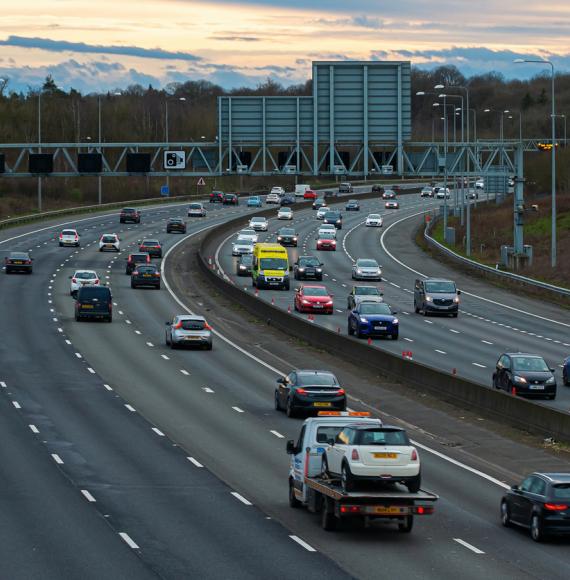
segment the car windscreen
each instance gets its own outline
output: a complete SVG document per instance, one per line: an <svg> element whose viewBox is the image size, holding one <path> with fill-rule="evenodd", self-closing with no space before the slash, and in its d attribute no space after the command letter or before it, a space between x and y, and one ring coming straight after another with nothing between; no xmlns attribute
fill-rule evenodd
<svg viewBox="0 0 570 580"><path fill-rule="evenodd" d="M364 430L358 430L356 434L355 443L357 445L375 445L405 446L409 446L410 443L406 433L401 430L375 429L368 429Z"/></svg>
<svg viewBox="0 0 570 580"><path fill-rule="evenodd" d="M74 278L81 279L96 279L98 275L94 272L77 272L74 274Z"/></svg>
<svg viewBox="0 0 570 580"><path fill-rule="evenodd" d="M380 294L378 289L374 287L356 287L355 290L355 295L378 295Z"/></svg>
<svg viewBox="0 0 570 580"><path fill-rule="evenodd" d="M360 315L392 315L390 307L386 304L382 303L378 303L361 303L360 308Z"/></svg>
<svg viewBox="0 0 570 580"><path fill-rule="evenodd" d="M250 219L251 223L264 223L266 222L266 218L260 217L255 217Z"/></svg>
<svg viewBox="0 0 570 580"><path fill-rule="evenodd" d="M101 301L109 300L110 296L110 291L106 288L87 286L83 286L79 291L79 298L82 300L91 300L96 298Z"/></svg>
<svg viewBox="0 0 570 580"><path fill-rule="evenodd" d="M29 256L27 253L21 252L11 252L9 255L9 259L14 260L29 260Z"/></svg>
<svg viewBox="0 0 570 580"><path fill-rule="evenodd" d="M278 234L284 236L282 235L289 236L294 236L295 234L295 230L291 228L281 228L283 229L279 230Z"/></svg>
<svg viewBox="0 0 570 580"><path fill-rule="evenodd" d="M137 267L137 271L140 273L157 273L158 271L159 270L155 267L157 266L149 265L141 265Z"/></svg>
<svg viewBox="0 0 570 580"><path fill-rule="evenodd" d="M103 236L102 241L105 243L114 243L116 240L115 236Z"/></svg>
<svg viewBox="0 0 570 580"><path fill-rule="evenodd" d="M352 199L348 201L348 204L358 204L358 201L356 200Z"/></svg>
<svg viewBox="0 0 570 580"><path fill-rule="evenodd" d="M327 373L297 373L298 380L298 384L304 386L337 386L338 384L333 374Z"/></svg>
<svg viewBox="0 0 570 580"><path fill-rule="evenodd" d="M325 288L321 288L305 287L303 292L305 296L316 296L314 297L323 296L328 296L328 293Z"/></svg>
<svg viewBox="0 0 570 580"><path fill-rule="evenodd" d="M286 270L288 266L287 265L287 260L283 258L274 258L260 258L260 270Z"/></svg>
<svg viewBox="0 0 570 580"><path fill-rule="evenodd" d="M319 231L318 235L318 239L325 240L329 240L333 238L334 238L334 233L331 231Z"/></svg>
<svg viewBox="0 0 570 580"><path fill-rule="evenodd" d="M513 370L518 371L543 372L548 372L549 368L543 358L537 357L526 357L516 356L512 358Z"/></svg>
<svg viewBox="0 0 570 580"><path fill-rule="evenodd" d="M380 219L381 216L378 214L371 214L367 217L370 219L374 219L375 220Z"/></svg>
<svg viewBox="0 0 570 580"><path fill-rule="evenodd" d="M238 237L236 241L237 244L242 245L250 245L253 247L251 239L252 238L248 235L244 236L242 235L238 235Z"/></svg>
<svg viewBox="0 0 570 580"><path fill-rule="evenodd" d="M134 254L131 256L131 260L134 262L146 262L148 254Z"/></svg>
<svg viewBox="0 0 570 580"><path fill-rule="evenodd" d="M570 500L570 483L563 484L556 484L552 486L552 492L553 498L563 500Z"/></svg>
<svg viewBox="0 0 570 580"><path fill-rule="evenodd" d="M456 293L456 287L454 283L450 281L431 281L425 283L426 292L433 293L445 293L447 294L452 293Z"/></svg>
<svg viewBox="0 0 570 580"><path fill-rule="evenodd" d="M299 259L299 266L320 266L320 261L316 258L303 258Z"/></svg>
<svg viewBox="0 0 570 580"><path fill-rule="evenodd" d="M375 260L361 259L362 260L357 260L357 264L356 262L357 267L375 268L379 266Z"/></svg>
<svg viewBox="0 0 570 580"><path fill-rule="evenodd" d="M328 220L331 219L335 219L335 220L340 218L340 214L337 212L327 212L324 217Z"/></svg>
<svg viewBox="0 0 570 580"><path fill-rule="evenodd" d="M253 255L251 254L243 254L240 259L240 263L241 263L248 266L253 264Z"/></svg>

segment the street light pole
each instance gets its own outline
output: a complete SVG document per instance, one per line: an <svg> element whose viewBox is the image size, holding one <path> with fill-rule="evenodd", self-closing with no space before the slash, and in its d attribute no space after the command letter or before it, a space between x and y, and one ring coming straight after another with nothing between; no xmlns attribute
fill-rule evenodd
<svg viewBox="0 0 570 580"><path fill-rule="evenodd" d="M101 156L102 125L101 108L101 95L98 95L98 140L99 146L98 151ZM98 175L98 204L101 205L102 203L102 177L100 172Z"/></svg>
<svg viewBox="0 0 570 580"><path fill-rule="evenodd" d="M174 100L183 102L186 101L186 97L181 97L170 99L167 97L165 100L165 141L168 148L169 141L169 121L168 106L169 100ZM166 177L166 185L169 190L169 176L168 169L166 169L167 174Z"/></svg>
<svg viewBox="0 0 570 580"><path fill-rule="evenodd" d="M41 102L42 88L40 88L38 92L38 152L40 153L42 152L41 141ZM38 202L38 211L41 212L42 210L42 179L41 174L38 174L37 194Z"/></svg>

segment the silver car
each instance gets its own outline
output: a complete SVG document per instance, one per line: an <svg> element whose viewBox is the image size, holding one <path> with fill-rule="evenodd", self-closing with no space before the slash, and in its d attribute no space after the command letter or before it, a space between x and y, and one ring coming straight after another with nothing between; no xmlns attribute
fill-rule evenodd
<svg viewBox="0 0 570 580"><path fill-rule="evenodd" d="M352 279L360 279L381 280L382 272L381 268L374 259L359 259L353 264L352 271Z"/></svg>
<svg viewBox="0 0 570 580"><path fill-rule="evenodd" d="M212 335L211 328L204 317L195 315L177 315L170 321L166 322L167 327L165 340L167 345L173 349L181 347L192 346L198 346L212 351Z"/></svg>
<svg viewBox="0 0 570 580"><path fill-rule="evenodd" d="M267 218L263 217L256 216L251 218L249 222L249 227L255 231L268 231L268 222Z"/></svg>
<svg viewBox="0 0 570 580"><path fill-rule="evenodd" d="M239 256L243 254L249 254L253 253L254 247L254 243L250 241L244 240L236 240L232 245L232 256Z"/></svg>
<svg viewBox="0 0 570 580"><path fill-rule="evenodd" d="M188 217L206 217L207 213L202 203L196 202L189 205L187 213Z"/></svg>

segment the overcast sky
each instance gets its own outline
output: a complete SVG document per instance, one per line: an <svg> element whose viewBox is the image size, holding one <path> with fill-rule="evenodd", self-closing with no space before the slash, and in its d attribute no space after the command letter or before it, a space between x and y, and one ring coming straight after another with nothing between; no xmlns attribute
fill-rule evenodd
<svg viewBox="0 0 570 580"><path fill-rule="evenodd" d="M570 71L570 1L488 0L429 0L248 0L239 2L228 0L27 0L23 2L3 2L0 32L0 77L9 79L9 89L16 90L37 87L50 72L62 88L74 87L84 92L121 88L133 83L162 86L172 81L206 79L228 88L247 85L254 86L269 76L286 85L305 81L310 75L310 60L360 59L409 60L416 66L429 68L443 64L454 64L467 75L492 71L502 72L507 78L528 77L541 71L541 66L512 64L513 59L519 57L550 58L559 71Z"/></svg>

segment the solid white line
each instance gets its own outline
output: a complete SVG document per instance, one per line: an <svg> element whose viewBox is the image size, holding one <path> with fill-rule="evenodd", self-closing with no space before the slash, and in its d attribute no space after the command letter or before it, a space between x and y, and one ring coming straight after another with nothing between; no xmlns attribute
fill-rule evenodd
<svg viewBox="0 0 570 580"><path fill-rule="evenodd" d="M187 457L187 459L197 467L202 468L203 466L201 463L194 458L192 457Z"/></svg>
<svg viewBox="0 0 570 580"><path fill-rule="evenodd" d="M96 500L93 496L88 490L82 489L80 491L89 502L96 502Z"/></svg>
<svg viewBox="0 0 570 580"><path fill-rule="evenodd" d="M485 552L481 550L461 539L457 538L453 538L454 541L462 545L476 554L485 554Z"/></svg>
<svg viewBox="0 0 570 580"><path fill-rule="evenodd" d="M21 406L18 401L12 401L13 406L17 409L21 409Z"/></svg>
<svg viewBox="0 0 570 580"><path fill-rule="evenodd" d="M449 329L449 331L453 333L458 334L461 332L454 329Z"/></svg>
<svg viewBox="0 0 570 580"><path fill-rule="evenodd" d="M132 540L128 534L123 532L119 532L120 537L127 543L127 545L133 549L140 549L138 545Z"/></svg>
<svg viewBox="0 0 570 580"><path fill-rule="evenodd" d="M131 412L136 412L136 409L129 404L125 404L125 407Z"/></svg>
<svg viewBox="0 0 570 580"><path fill-rule="evenodd" d="M152 427L152 430L158 435L162 437L166 436L164 434L164 433L157 428L156 427Z"/></svg>
<svg viewBox="0 0 570 580"><path fill-rule="evenodd" d="M87 370L92 374L96 374L96 371L90 367L87 367Z"/></svg>
<svg viewBox="0 0 570 580"><path fill-rule="evenodd" d="M486 368L486 366L479 363L474 362L472 363L475 367L476 366L480 368Z"/></svg>
<svg viewBox="0 0 570 580"><path fill-rule="evenodd" d="M184 369L180 369L180 371L183 375L188 376L190 375L190 373Z"/></svg>
<svg viewBox="0 0 570 580"><path fill-rule="evenodd" d="M241 495L238 493L234 491L232 491L231 494L244 504L249 506L253 505L253 504Z"/></svg>
<svg viewBox="0 0 570 580"><path fill-rule="evenodd" d="M30 423L29 427L33 433L39 433L39 431L37 427L35 425L31 424Z"/></svg>
<svg viewBox="0 0 570 580"><path fill-rule="evenodd" d="M170 360L168 356L163 354L161 354L161 357L165 360Z"/></svg>
<svg viewBox="0 0 570 580"><path fill-rule="evenodd" d="M315 549L303 540L299 538L300 537L293 535L288 536L294 541L310 552L316 552L317 550Z"/></svg>
<svg viewBox="0 0 570 580"><path fill-rule="evenodd" d="M284 435L283 435L278 432L274 430L270 430L270 434L271 433L277 437L280 438L284 438Z"/></svg>
<svg viewBox="0 0 570 580"><path fill-rule="evenodd" d="M58 454L51 454L52 458L54 459L57 464L62 464L64 463L62 459L60 458Z"/></svg>
<svg viewBox="0 0 570 580"><path fill-rule="evenodd" d="M232 409L239 413L244 413L245 411L240 408L236 406L233 406Z"/></svg>
<svg viewBox="0 0 570 580"><path fill-rule="evenodd" d="M203 390L207 393L214 393L214 390L210 389L212 388L207 387L203 387Z"/></svg>
<svg viewBox="0 0 570 580"><path fill-rule="evenodd" d="M102 385L109 391L112 391L113 390L112 387L109 386L111 385L105 384Z"/></svg>

